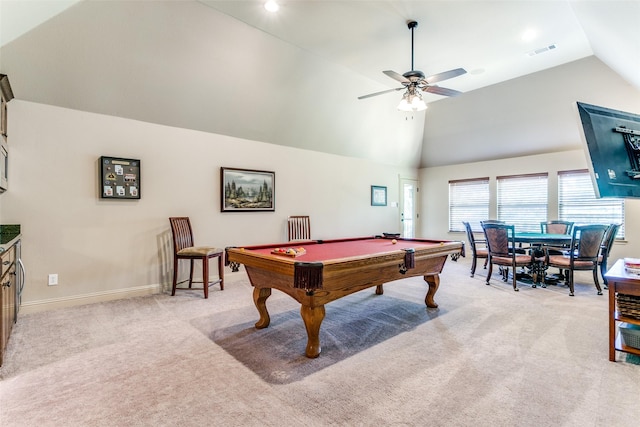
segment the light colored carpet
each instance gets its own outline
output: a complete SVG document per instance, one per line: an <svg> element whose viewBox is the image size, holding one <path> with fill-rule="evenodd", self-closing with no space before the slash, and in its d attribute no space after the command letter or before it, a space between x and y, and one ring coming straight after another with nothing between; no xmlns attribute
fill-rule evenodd
<svg viewBox="0 0 640 427"><path fill-rule="evenodd" d="M199 292L180 292L176 296L156 295L21 316L13 331L0 375L0 425L5 426L320 426L328 425L351 426L632 426L640 421L640 367L619 354L617 363L608 362L607 295L597 296L590 275L579 275L573 299L564 285L533 289L523 284L517 293L495 273L490 287L484 284L486 271L481 267L474 278L469 278L469 260L447 261L436 298L439 309L427 309L424 304L426 285L420 277L385 284L385 295L377 296L369 289L328 304L321 332L322 354L315 360L303 356L307 336L295 300L275 290L267 303L272 318L270 327L259 331L252 326L259 317L252 301L252 288L242 272L221 291L214 287L205 301Z"/></svg>

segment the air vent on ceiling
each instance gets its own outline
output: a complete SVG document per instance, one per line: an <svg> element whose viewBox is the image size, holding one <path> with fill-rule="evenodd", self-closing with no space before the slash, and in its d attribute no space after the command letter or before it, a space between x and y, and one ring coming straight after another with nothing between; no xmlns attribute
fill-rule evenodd
<svg viewBox="0 0 640 427"><path fill-rule="evenodd" d="M527 52L528 57L529 56L533 56L556 49L557 46L554 44L550 44L552 45L547 46Z"/></svg>

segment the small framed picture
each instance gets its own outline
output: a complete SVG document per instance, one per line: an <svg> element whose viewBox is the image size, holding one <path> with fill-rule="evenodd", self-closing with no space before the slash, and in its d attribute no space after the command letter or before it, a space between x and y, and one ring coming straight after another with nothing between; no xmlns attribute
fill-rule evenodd
<svg viewBox="0 0 640 427"><path fill-rule="evenodd" d="M371 186L371 206L387 206L387 186Z"/></svg>

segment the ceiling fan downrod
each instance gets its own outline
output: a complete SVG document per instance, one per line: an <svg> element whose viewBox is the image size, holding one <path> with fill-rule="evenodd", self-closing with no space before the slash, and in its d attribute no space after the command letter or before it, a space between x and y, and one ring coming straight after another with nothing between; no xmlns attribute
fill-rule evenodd
<svg viewBox="0 0 640 427"><path fill-rule="evenodd" d="M411 69L413 72L414 68L414 28L418 27L418 23L419 22L410 20L406 22L408 27L411 31Z"/></svg>
<svg viewBox="0 0 640 427"><path fill-rule="evenodd" d="M410 20L406 22L408 27L411 31L411 70L403 74L404 77L409 80L413 83L417 82L417 81L425 78L425 74L420 71L416 71L414 68L414 30L418 25L417 21Z"/></svg>

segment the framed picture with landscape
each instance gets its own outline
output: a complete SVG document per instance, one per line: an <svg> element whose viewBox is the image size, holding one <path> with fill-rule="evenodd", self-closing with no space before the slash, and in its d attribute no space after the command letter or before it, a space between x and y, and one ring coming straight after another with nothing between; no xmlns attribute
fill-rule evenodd
<svg viewBox="0 0 640 427"><path fill-rule="evenodd" d="M221 212L227 212L275 211L275 172L256 170L221 167Z"/></svg>

